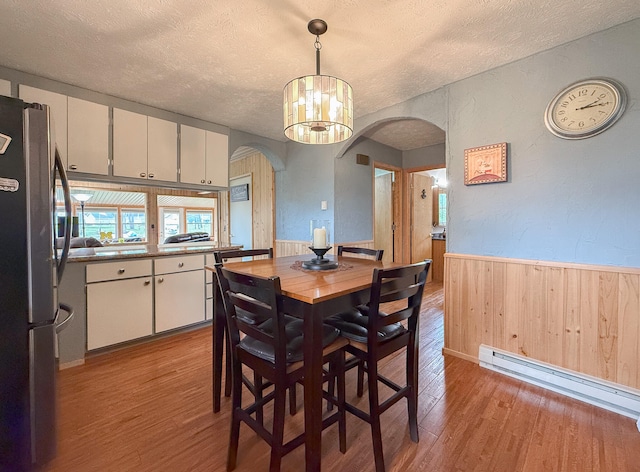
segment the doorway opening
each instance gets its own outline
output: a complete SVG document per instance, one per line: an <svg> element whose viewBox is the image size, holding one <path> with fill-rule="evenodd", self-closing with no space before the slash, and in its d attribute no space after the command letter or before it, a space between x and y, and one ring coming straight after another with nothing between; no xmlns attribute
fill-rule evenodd
<svg viewBox="0 0 640 472"><path fill-rule="evenodd" d="M413 169L407 173L409 209L408 213L409 225L409 258L412 263L431 258L433 262L430 272L430 280L442 282L444 277L444 257L446 241L447 198L446 167L426 169Z"/></svg>
<svg viewBox="0 0 640 472"><path fill-rule="evenodd" d="M402 218L402 168L380 163L374 163L374 219L374 248L384 250L383 262L399 262L403 261L402 246L403 235L401 222Z"/></svg>

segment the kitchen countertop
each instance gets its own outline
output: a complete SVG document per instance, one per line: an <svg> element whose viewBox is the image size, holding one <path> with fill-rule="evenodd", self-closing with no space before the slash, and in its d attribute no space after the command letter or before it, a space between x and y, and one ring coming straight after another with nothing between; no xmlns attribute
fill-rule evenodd
<svg viewBox="0 0 640 472"><path fill-rule="evenodd" d="M69 263L78 262L104 261L122 259L145 258L151 257L181 255L188 254L210 253L216 251L232 250L241 249L241 245L198 244L194 243L178 244L167 245L142 245L136 246L128 245L125 247L109 246L93 248L80 248L72 249L68 261Z"/></svg>

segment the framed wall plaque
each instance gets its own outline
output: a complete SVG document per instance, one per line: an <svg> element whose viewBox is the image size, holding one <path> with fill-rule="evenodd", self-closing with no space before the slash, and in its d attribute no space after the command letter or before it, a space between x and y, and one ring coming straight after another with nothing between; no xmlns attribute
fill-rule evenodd
<svg viewBox="0 0 640 472"><path fill-rule="evenodd" d="M245 201L249 200L249 184L243 184L239 185L230 187L230 201L233 202Z"/></svg>
<svg viewBox="0 0 640 472"><path fill-rule="evenodd" d="M465 149L464 154L464 184L469 185L507 181L507 142Z"/></svg>

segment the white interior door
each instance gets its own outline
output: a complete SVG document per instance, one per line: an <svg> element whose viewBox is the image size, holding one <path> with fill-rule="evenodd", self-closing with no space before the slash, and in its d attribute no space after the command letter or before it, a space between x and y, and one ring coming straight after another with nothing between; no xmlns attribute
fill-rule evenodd
<svg viewBox="0 0 640 472"><path fill-rule="evenodd" d="M252 249L252 202L253 198L252 191L252 180L251 175L241 177L230 180L230 187L248 184L248 199L240 201L230 201L230 240L232 245L242 245L244 249Z"/></svg>

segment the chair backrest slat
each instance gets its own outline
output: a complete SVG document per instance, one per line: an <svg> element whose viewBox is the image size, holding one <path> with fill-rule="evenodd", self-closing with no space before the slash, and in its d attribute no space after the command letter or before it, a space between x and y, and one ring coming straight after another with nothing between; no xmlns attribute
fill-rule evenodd
<svg viewBox="0 0 640 472"><path fill-rule="evenodd" d="M219 251L214 251L214 259L216 263L221 263L225 260L239 258L250 257L254 258L257 256L267 256L267 258L272 259L273 257L273 248L267 248L263 249L251 249L241 250Z"/></svg>
<svg viewBox="0 0 640 472"><path fill-rule="evenodd" d="M269 345L273 348L276 367L286 368L286 344L284 316L282 309L282 301L280 281L279 277L262 277L238 273L227 269L220 263L216 263L215 267L223 301L232 348L234 352L241 339L240 333ZM242 322L237 315L236 309L240 309L253 315L257 318L271 320L273 329L269 332L263 331L256 326Z"/></svg>
<svg viewBox="0 0 640 472"><path fill-rule="evenodd" d="M426 261L394 268L384 269L374 269L368 313L368 342L370 346L378 342L377 334L380 328L408 319L410 326L416 326L419 315L423 293L428 271L431 264L431 259ZM380 316L380 304L390 302L404 304L404 307L385 316Z"/></svg>
<svg viewBox="0 0 640 472"><path fill-rule="evenodd" d="M369 256L373 257L377 262L382 260L384 250L380 249L376 249L359 247L351 247L339 245L337 251L338 256L342 256L344 252L345 253L360 254Z"/></svg>

